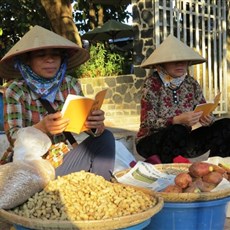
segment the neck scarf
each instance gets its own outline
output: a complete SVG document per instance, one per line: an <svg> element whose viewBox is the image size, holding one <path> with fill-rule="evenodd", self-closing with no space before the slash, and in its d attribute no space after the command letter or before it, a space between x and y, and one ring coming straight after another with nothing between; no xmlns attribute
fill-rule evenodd
<svg viewBox="0 0 230 230"><path fill-rule="evenodd" d="M57 92L62 81L65 75L66 71L67 64L67 60L64 60L61 65L58 71L54 77L49 79L43 78L38 75L32 71L32 69L27 65L22 64L18 59L16 63L16 68L18 68L21 73L21 74L29 88L35 93L39 95L42 99L45 99L52 103L54 102Z"/></svg>
<svg viewBox="0 0 230 230"><path fill-rule="evenodd" d="M157 70L160 77L165 87L169 87L173 89L177 88L181 85L184 80L186 75L188 74L186 73L180 77L174 78L168 74L166 72L163 68L159 67L157 67Z"/></svg>

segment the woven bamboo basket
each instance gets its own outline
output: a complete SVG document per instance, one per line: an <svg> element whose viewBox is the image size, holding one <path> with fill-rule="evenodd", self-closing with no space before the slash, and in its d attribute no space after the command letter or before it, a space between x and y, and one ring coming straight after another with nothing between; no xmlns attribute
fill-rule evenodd
<svg viewBox="0 0 230 230"><path fill-rule="evenodd" d="M155 197L157 201L152 207L142 212L136 214L125 216L110 219L83 221L72 221L74 222L66 221L59 221L51 220L47 221L38 219L31 219L20 216L15 214L10 211L5 211L7 210L0 209L0 219L13 224L22 226L27 228L41 230L41 229L50 230L74 230L78 229L85 230L111 230L125 228L139 224L149 219L157 213L163 208L164 203L163 198L159 196L151 190L142 188L135 188L143 191L144 193L149 194Z"/></svg>
<svg viewBox="0 0 230 230"><path fill-rule="evenodd" d="M211 192L191 193L172 193L160 192L156 192L159 196L163 198L165 202L189 202L202 201L206 201L224 198L230 196L230 186L228 189L224 189L219 191ZM153 166L155 167L162 172L175 175L179 174L181 172L188 172L188 167L192 164L188 163L175 163L171 164L157 164ZM131 169L129 169L118 172L115 177L120 177L129 171Z"/></svg>

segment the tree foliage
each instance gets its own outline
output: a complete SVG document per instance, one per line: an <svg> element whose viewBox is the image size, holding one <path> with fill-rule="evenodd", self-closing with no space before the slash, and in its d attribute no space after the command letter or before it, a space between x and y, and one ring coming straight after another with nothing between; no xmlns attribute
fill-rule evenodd
<svg viewBox="0 0 230 230"><path fill-rule="evenodd" d="M83 33L95 28L96 27L101 25L105 22L111 19L120 20L118 21L124 22L131 16L129 12L127 10L127 5L118 5L120 6L106 5L94 4L90 1L86 0L76 0L78 1L73 1L73 7L74 11L73 16L77 26L79 30Z"/></svg>
<svg viewBox="0 0 230 230"><path fill-rule="evenodd" d="M123 67L125 60L124 56L115 52L113 52L105 46L106 45L102 43L98 43L95 45L91 45L90 48L90 56L91 58L85 63L80 66L80 67L76 68L75 72L73 76L77 78L83 78L87 77L94 78L100 76L109 76L121 74L123 73Z"/></svg>
<svg viewBox="0 0 230 230"><path fill-rule="evenodd" d="M73 19L76 25L76 27L80 33L84 33L110 19L119 19L119 21L123 21L130 16L126 9L127 6L119 6L117 7L108 5L104 6L97 4L93 4L86 0L39 0L0 0L0 13L2 21L0 25L0 59L8 51L10 47L17 42L20 38L24 34L29 30L30 26L39 25L49 29L53 28L54 31L58 33L58 28L55 28L55 23L49 19L53 19L52 12L44 8L41 2L46 3L54 4L55 3L63 3L70 2L73 7ZM57 20L64 20L60 16ZM65 10L69 10L67 6Z"/></svg>
<svg viewBox="0 0 230 230"><path fill-rule="evenodd" d="M40 1L34 0L0 0L0 10L1 20L0 29L2 32L0 36L0 57L2 57L6 52L14 43L20 39L20 37L28 31L30 26L35 24L40 25L46 28L50 28L50 24L44 9L41 4Z"/></svg>

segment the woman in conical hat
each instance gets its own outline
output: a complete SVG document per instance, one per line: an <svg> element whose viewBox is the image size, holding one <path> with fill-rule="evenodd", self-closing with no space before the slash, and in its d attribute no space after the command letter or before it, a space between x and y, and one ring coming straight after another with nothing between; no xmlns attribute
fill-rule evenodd
<svg viewBox="0 0 230 230"><path fill-rule="evenodd" d="M141 65L141 67L153 69L153 73L145 79L142 92L141 105L141 124L136 139L136 148L138 153L148 161L154 163L170 163L180 161L188 162L188 158L198 157L210 150L210 156L221 156L223 157L230 156L230 145L228 140L230 139L230 120L226 118L215 121L213 114L203 115L203 112L195 112L194 108L198 105L206 102L199 84L193 77L189 75L188 68L190 65L201 64L206 60L191 48L172 35L169 35L156 49ZM199 123L201 127L194 129Z"/></svg>
<svg viewBox="0 0 230 230"><path fill-rule="evenodd" d="M72 136L68 133L64 132L65 128L68 124L69 120L62 117L61 110L68 94L83 95L81 86L77 79L67 75L67 71L72 70L88 60L89 52L65 38L53 32L39 26L34 26L31 30L26 33L5 55L0 62L0 69L1 77L14 80L9 83L4 93L4 129L11 145L7 152L5 153L1 162L4 163L8 161L13 152L14 144L18 131L31 126L49 136L53 144L49 152L48 156L50 160L55 160L56 176L63 175L73 172L82 170L91 171L110 180L110 171L113 171L115 152L115 141L112 133L104 128L104 112L101 110L94 110L87 119L85 125L89 130L89 136L77 146ZM67 145L67 139L73 144L73 148L66 155ZM48 115L47 108L43 107L42 100L46 103L50 104L52 110ZM50 155L55 153L55 149L64 156L64 160L58 156ZM78 119L78 113L75 118Z"/></svg>

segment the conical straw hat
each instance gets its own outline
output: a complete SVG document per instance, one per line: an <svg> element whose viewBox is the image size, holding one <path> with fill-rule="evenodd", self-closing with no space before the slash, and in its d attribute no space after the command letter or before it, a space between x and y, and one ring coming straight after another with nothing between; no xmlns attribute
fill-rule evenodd
<svg viewBox="0 0 230 230"><path fill-rule="evenodd" d="M141 67L146 68L151 68L158 64L177 61L189 61L190 65L199 64L205 62L206 60L190 47L185 44L172 35L169 35L154 51L141 65Z"/></svg>
<svg viewBox="0 0 230 230"><path fill-rule="evenodd" d="M13 66L15 65L14 58L18 56L27 52L43 49L51 48L55 48L66 49L68 54L68 63L67 70L71 70L76 67L83 63L89 59L89 55L88 51L80 47L76 44L65 38L53 32L42 27L36 25L21 38L5 55L0 62L0 77L7 79L8 78L14 78L20 76L20 72Z"/></svg>

